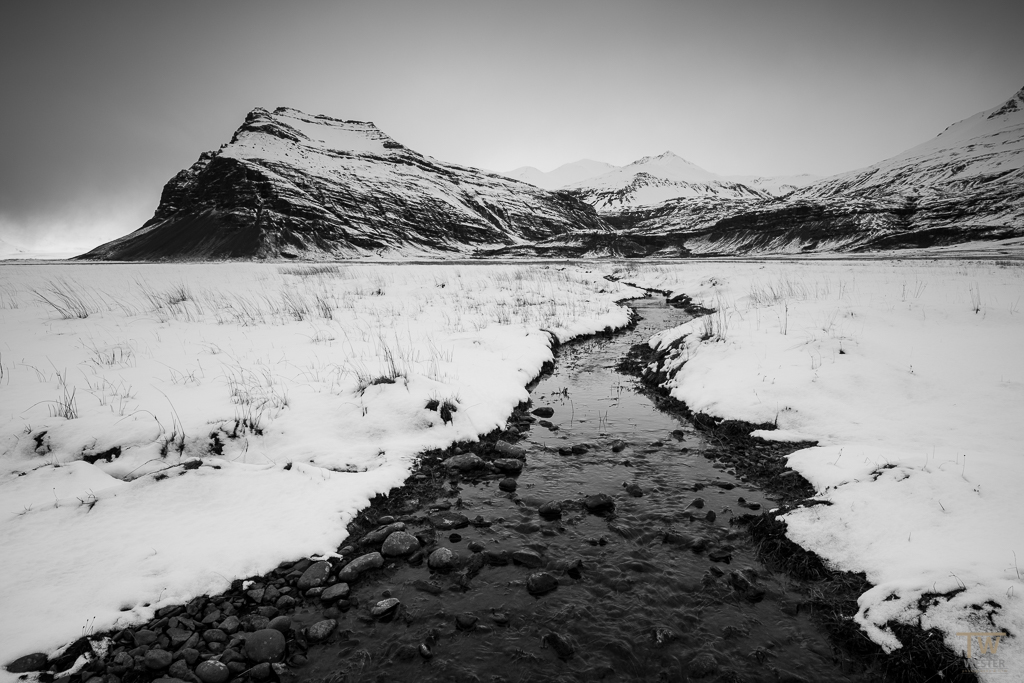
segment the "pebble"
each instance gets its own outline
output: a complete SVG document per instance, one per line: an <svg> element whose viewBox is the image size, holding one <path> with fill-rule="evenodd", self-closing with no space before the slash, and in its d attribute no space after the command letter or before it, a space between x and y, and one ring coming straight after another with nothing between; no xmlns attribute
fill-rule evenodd
<svg viewBox="0 0 1024 683"><path fill-rule="evenodd" d="M413 535L405 531L395 531L388 536L384 541L382 547L382 555L389 557L396 557L409 555L420 548L419 540Z"/></svg>
<svg viewBox="0 0 1024 683"><path fill-rule="evenodd" d="M698 509L702 509L705 505L705 501L702 497L698 497L693 500L687 507L693 507Z"/></svg>
<svg viewBox="0 0 1024 683"><path fill-rule="evenodd" d="M573 455L578 455L587 454L588 450L587 446L578 444L571 447L571 451Z"/></svg>
<svg viewBox="0 0 1024 683"><path fill-rule="evenodd" d="M196 668L195 675L204 683L225 683L230 677L231 673L226 664L215 660L208 660L200 663Z"/></svg>
<svg viewBox="0 0 1024 683"><path fill-rule="evenodd" d="M373 552L354 559L341 570L338 575L338 579L343 582L352 582L363 572L369 569L374 569L382 567L384 563L384 559L380 552Z"/></svg>
<svg viewBox="0 0 1024 683"><path fill-rule="evenodd" d="M535 568L540 567L545 563L540 554L532 550L524 549L513 551L512 557L514 563L523 565L530 568Z"/></svg>
<svg viewBox="0 0 1024 683"><path fill-rule="evenodd" d="M462 536L459 534L454 532L449 535L448 540L452 543L457 543L462 541Z"/></svg>
<svg viewBox="0 0 1024 683"><path fill-rule="evenodd" d="M705 515L705 519L709 522L713 522L717 519L717 515L714 510L709 510Z"/></svg>
<svg viewBox="0 0 1024 683"><path fill-rule="evenodd" d="M388 536L397 531L403 531L407 526L401 522L394 522L378 528L373 531L366 534L359 543L365 546L376 546L382 543Z"/></svg>
<svg viewBox="0 0 1024 683"><path fill-rule="evenodd" d="M141 629L134 632L135 644L139 646L144 645L150 645L156 642L158 635L156 632L146 629Z"/></svg>
<svg viewBox="0 0 1024 683"><path fill-rule="evenodd" d="M638 484L634 482L623 483L623 485L626 491L630 496L635 497L642 497L644 494L642 487Z"/></svg>
<svg viewBox="0 0 1024 683"><path fill-rule="evenodd" d="M291 629L292 621L290 617L286 615L282 615L276 617L269 622L268 627L270 629L276 630L287 636Z"/></svg>
<svg viewBox="0 0 1024 683"><path fill-rule="evenodd" d="M542 643L546 646L551 647L561 659L567 659L573 656L575 649L571 642L566 637L554 632L546 633L542 638Z"/></svg>
<svg viewBox="0 0 1024 683"><path fill-rule="evenodd" d="M627 445L626 442L617 439L617 440L612 441L611 446L611 450L615 453L620 452L625 449Z"/></svg>
<svg viewBox="0 0 1024 683"><path fill-rule="evenodd" d="M469 613L463 613L456 616L456 625L459 629L468 631L474 629L479 619L476 615Z"/></svg>
<svg viewBox="0 0 1024 683"><path fill-rule="evenodd" d="M428 645L424 643L419 646L419 654L425 659L430 659L433 657L433 653Z"/></svg>
<svg viewBox="0 0 1024 683"><path fill-rule="evenodd" d="M147 668L153 670L161 670L166 669L171 665L173 658L172 653L166 650L158 649L151 649L146 652L144 656L144 663Z"/></svg>
<svg viewBox="0 0 1024 683"><path fill-rule="evenodd" d="M557 502L553 501L549 501L540 506L538 511L541 517L549 520L560 519L562 515L561 505Z"/></svg>
<svg viewBox="0 0 1024 683"><path fill-rule="evenodd" d="M309 566L302 574L297 583L298 590L303 592L311 588L316 587L323 586L326 582L332 568L329 562L325 561L318 561Z"/></svg>
<svg viewBox="0 0 1024 683"><path fill-rule="evenodd" d="M539 407L533 410L532 413L535 416L539 418L551 418L554 414L554 409L550 407Z"/></svg>
<svg viewBox="0 0 1024 683"><path fill-rule="evenodd" d="M272 629L266 628L255 631L246 638L245 647L245 652L248 659L257 663L277 662L281 660L285 652L286 643L284 635L279 631Z"/></svg>
<svg viewBox="0 0 1024 683"><path fill-rule="evenodd" d="M48 656L44 653L34 653L19 658L10 663L6 667L7 671L11 673L16 674L43 670L48 664Z"/></svg>
<svg viewBox="0 0 1024 683"><path fill-rule="evenodd" d="M506 492L514 492L517 487L517 483L515 479L510 477L507 477L500 480L498 485L500 490Z"/></svg>
<svg viewBox="0 0 1024 683"><path fill-rule="evenodd" d="M447 530L463 528L469 525L469 521L466 516L455 512L445 511L428 517L429 522L437 529L442 530Z"/></svg>
<svg viewBox="0 0 1024 683"><path fill-rule="evenodd" d="M584 506L590 513L599 514L614 510L615 506L614 500L607 494L601 493L586 497L584 500Z"/></svg>
<svg viewBox="0 0 1024 683"><path fill-rule="evenodd" d="M492 461L492 465L500 472L513 475L520 474L523 469L523 461L515 458L502 458Z"/></svg>
<svg viewBox="0 0 1024 683"><path fill-rule="evenodd" d="M401 603L397 598L388 598L378 602L370 609L370 615L376 618L380 618L394 611Z"/></svg>
<svg viewBox="0 0 1024 683"><path fill-rule="evenodd" d="M567 456L572 455L573 452L571 446L564 446L558 448L558 453L563 456Z"/></svg>
<svg viewBox="0 0 1024 683"><path fill-rule="evenodd" d="M718 670L718 664L713 655L709 653L705 652L697 655L690 662L688 668L688 673L690 677L699 679L709 676Z"/></svg>
<svg viewBox="0 0 1024 683"><path fill-rule="evenodd" d="M183 680L187 680L191 678L192 674L187 664L184 660L180 659L173 662L167 672L171 677ZM97 679L97 683L103 683L103 678Z"/></svg>
<svg viewBox="0 0 1024 683"><path fill-rule="evenodd" d="M193 634L192 631L179 628L167 628L166 634L170 641L171 646L176 649L188 641Z"/></svg>
<svg viewBox="0 0 1024 683"><path fill-rule="evenodd" d="M483 551L485 547L483 544L477 541L472 541L468 543L467 547L471 552L475 553L479 553Z"/></svg>
<svg viewBox="0 0 1024 683"><path fill-rule="evenodd" d="M234 615L232 615L223 620L219 626L219 628L230 635L236 633L240 627L240 621L238 617Z"/></svg>
<svg viewBox="0 0 1024 683"><path fill-rule="evenodd" d="M484 467L485 463L480 457L472 453L465 453L460 455L456 455L446 459L441 463L448 469L452 469L464 472L475 470Z"/></svg>
<svg viewBox="0 0 1024 683"><path fill-rule="evenodd" d="M325 619L315 623L307 628L307 636L310 641L315 642L322 642L328 639L334 631L338 622L334 619Z"/></svg>
<svg viewBox="0 0 1024 683"><path fill-rule="evenodd" d="M524 448L516 446L504 440L498 440L494 447L494 452L506 457L520 460L524 460L526 457L526 451Z"/></svg>
<svg viewBox="0 0 1024 683"><path fill-rule="evenodd" d="M555 590L558 586L557 578L551 574L546 572L537 572L529 576L527 580L527 589L530 594L538 596Z"/></svg>
<svg viewBox="0 0 1024 683"><path fill-rule="evenodd" d="M251 679L259 681L268 680L273 674L273 668L270 663L264 662L252 667L249 671L249 675Z"/></svg>
<svg viewBox="0 0 1024 683"><path fill-rule="evenodd" d="M428 568L436 570L446 570L458 567L460 559L458 553L446 547L441 547L432 551L428 557Z"/></svg>

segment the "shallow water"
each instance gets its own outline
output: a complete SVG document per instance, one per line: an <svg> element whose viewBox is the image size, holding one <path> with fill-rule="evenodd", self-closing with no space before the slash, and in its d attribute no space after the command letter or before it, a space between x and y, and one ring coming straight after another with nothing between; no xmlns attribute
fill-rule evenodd
<svg viewBox="0 0 1024 683"><path fill-rule="evenodd" d="M529 451L515 494L499 490L497 478L453 484L448 502L462 501L461 514L491 521L491 527L473 527L438 532L438 545L457 550L464 561L474 554L468 545L475 541L488 550L533 550L541 555L542 567L486 565L470 580L397 561L395 567L352 585L357 606L339 616L339 633L328 643L312 647L297 679L408 681L681 680L700 677L702 666L715 664L707 680L774 681L851 681L859 678L840 670L828 641L801 606L803 597L786 577L773 575L757 562L743 530L729 526L731 517L746 512L739 500L771 508L770 500L700 454L705 447L694 427L657 410L615 366L632 345L684 320L685 314L651 298L633 303L643 318L636 329L613 338L588 340L561 348L554 371L532 388L533 407L551 406L554 431L534 423L519 445ZM611 494L616 504L614 515L598 516L568 502L560 520L545 521L537 511L544 502L576 500L597 493ZM558 577L558 589L536 598L526 590L527 576L544 570ZM397 597L403 606L391 620L374 621L367 609L383 597ZM455 618L464 613L479 618L472 630L459 629ZM296 626L317 622L321 613L295 614ZM585 454L559 455L559 447L586 445ZM644 495L634 498L623 486L629 482L641 486ZM620 453L611 449L616 439L628 444ZM700 552L691 547L695 539L708 542ZM429 660L418 652L422 643L430 649Z"/></svg>

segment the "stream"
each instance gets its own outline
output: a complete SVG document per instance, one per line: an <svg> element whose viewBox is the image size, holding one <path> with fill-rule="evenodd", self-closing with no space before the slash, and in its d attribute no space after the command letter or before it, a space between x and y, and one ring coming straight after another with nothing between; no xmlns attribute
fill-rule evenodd
<svg viewBox="0 0 1024 683"><path fill-rule="evenodd" d="M553 371L531 387L532 409L552 408L553 416L512 419L523 433L516 446L526 449L525 465L512 493L498 485L504 475L455 476L441 483L444 493L402 518L427 548L448 547L475 571L435 572L424 562L399 560L354 582L346 609L326 612L338 625L330 640L308 647L306 664L281 676L284 681L680 681L700 679L731 681L865 681L865 676L845 671L825 636L810 618L804 596L790 578L772 573L759 563L744 530L730 526L732 516L773 505L755 486L746 484L724 466L704 457L701 434L691 425L660 411L616 366L631 346L686 320L686 314L653 297L632 302L642 319L634 329L608 338L592 338L561 347ZM478 523L440 530L427 516L456 513ZM325 618L325 611L310 608L291 615L296 629ZM597 493L611 496L615 511L601 511L597 498L592 512L580 501ZM557 579L548 592L535 591L538 572ZM381 616L370 611L386 598L401 603ZM561 508L560 518L538 512L546 502Z"/></svg>

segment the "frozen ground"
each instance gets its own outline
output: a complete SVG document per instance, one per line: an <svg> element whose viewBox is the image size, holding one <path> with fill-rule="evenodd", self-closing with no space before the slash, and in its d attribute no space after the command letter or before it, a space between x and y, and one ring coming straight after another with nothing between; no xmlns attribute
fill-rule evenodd
<svg viewBox="0 0 1024 683"><path fill-rule="evenodd" d="M0 664L30 652L51 650L80 636L151 617L155 608L226 588L231 580L271 569L286 559L333 552L344 538L347 522L374 496L403 482L414 454L500 427L551 354L547 329L561 340L628 322L628 310L614 304L630 290L583 269L563 266L343 265L0 265L0 615ZM425 408L432 399L451 406L450 423L446 411Z"/></svg>
<svg viewBox="0 0 1024 683"><path fill-rule="evenodd" d="M1019 261L910 261L698 262L666 266L626 265L615 270L624 280L691 296L717 311L654 337L652 347L679 341L668 387L694 410L755 423L777 422L779 430L764 437L818 440L819 446L794 452L788 463L814 484L820 498L831 503L789 513L789 537L843 570L863 571L876 587L861 597L858 621L876 642L888 649L901 647L885 623L896 620L942 629L951 648L966 652L966 632L1006 632L997 654L1007 671L982 674L988 680L1024 680L1024 526L1020 525L1024 454L1020 433L1024 420L1024 265Z"/></svg>

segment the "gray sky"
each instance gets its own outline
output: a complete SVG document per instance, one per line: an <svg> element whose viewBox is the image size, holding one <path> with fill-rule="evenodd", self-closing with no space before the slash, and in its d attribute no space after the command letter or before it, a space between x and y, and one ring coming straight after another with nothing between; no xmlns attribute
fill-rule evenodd
<svg viewBox="0 0 1024 683"><path fill-rule="evenodd" d="M1005 101L1024 85L1024 11L1019 0L958 2L710 0L706 2L513 1L233 2L63 2L16 0L5 3L0 32L3 103L0 115L0 239L28 245L90 246L136 229L153 214L163 183L205 151L226 142L250 108L286 106L348 119L371 120L400 143L442 160L500 170L531 164L544 170L585 157L621 164L669 149L712 171L725 174L831 174L871 164L934 136L949 124Z"/></svg>

